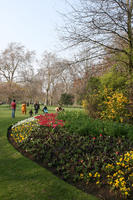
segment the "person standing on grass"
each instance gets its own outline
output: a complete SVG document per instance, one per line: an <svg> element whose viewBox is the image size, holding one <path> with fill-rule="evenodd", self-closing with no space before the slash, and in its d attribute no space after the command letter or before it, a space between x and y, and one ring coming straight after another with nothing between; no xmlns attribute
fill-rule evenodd
<svg viewBox="0 0 133 200"><path fill-rule="evenodd" d="M22 112L22 114L26 114L26 103L23 103L21 108Z"/></svg>
<svg viewBox="0 0 133 200"><path fill-rule="evenodd" d="M14 99L11 103L12 114L12 118L15 118L16 105L16 100Z"/></svg>
<svg viewBox="0 0 133 200"><path fill-rule="evenodd" d="M40 109L40 106L38 102L37 102L34 104L35 114L37 114L39 109Z"/></svg>
<svg viewBox="0 0 133 200"><path fill-rule="evenodd" d="M30 117L32 117L33 113L32 108L29 112Z"/></svg>

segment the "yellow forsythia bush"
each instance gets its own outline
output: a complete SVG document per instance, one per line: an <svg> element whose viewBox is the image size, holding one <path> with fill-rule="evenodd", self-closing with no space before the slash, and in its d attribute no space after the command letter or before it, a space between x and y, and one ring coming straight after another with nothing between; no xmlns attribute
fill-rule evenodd
<svg viewBox="0 0 133 200"><path fill-rule="evenodd" d="M110 119L115 120L121 122L125 121L131 118L132 116L132 115L128 109L127 106L128 108L129 101L127 97L121 92L115 91L114 93L112 90L108 90L106 87L104 90L104 101L102 103L103 110L100 113L101 118L104 119Z"/></svg>

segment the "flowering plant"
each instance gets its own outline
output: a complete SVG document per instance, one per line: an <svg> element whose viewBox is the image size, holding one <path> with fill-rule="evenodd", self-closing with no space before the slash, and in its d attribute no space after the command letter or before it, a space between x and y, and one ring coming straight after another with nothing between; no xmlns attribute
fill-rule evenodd
<svg viewBox="0 0 133 200"><path fill-rule="evenodd" d="M64 126L64 124L63 120L61 120L57 119L57 114L53 113L49 113L51 114L40 115L35 117L37 119L38 119L39 124L45 126L55 128L58 126Z"/></svg>
<svg viewBox="0 0 133 200"><path fill-rule="evenodd" d="M19 144L20 143L21 143L28 138L31 134L33 132L37 130L38 130L39 123L38 125L37 120L33 119L35 120L32 119L30 120L23 120L16 124L17 125L12 126L11 131L12 131L11 136L14 140L15 142Z"/></svg>
<svg viewBox="0 0 133 200"><path fill-rule="evenodd" d="M101 109L100 113L99 113L102 119L108 119L115 120L121 122L127 121L132 117L131 114L127 108L129 103L129 101L127 97L121 92L116 91L112 91L112 89L108 90L106 87L104 90L104 94L103 96L104 100L102 104L99 106L102 106L102 111Z"/></svg>
<svg viewBox="0 0 133 200"><path fill-rule="evenodd" d="M127 196L132 192L133 186L133 151L131 150L132 151L128 151L123 154L122 154L116 159L114 163L110 164L109 163L105 166L104 170L106 173L107 182L112 188L112 189L120 191L120 192L127 200Z"/></svg>

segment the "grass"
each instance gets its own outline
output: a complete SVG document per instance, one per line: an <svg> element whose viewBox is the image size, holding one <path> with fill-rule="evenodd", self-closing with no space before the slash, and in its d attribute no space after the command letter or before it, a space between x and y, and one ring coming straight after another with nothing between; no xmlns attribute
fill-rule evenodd
<svg viewBox="0 0 133 200"><path fill-rule="evenodd" d="M26 158L16 151L8 141L6 136L7 132L7 129L12 122L16 122L28 117L30 115L22 116L20 106L17 106L16 117L13 121L11 118L11 111L7 105L0 105L0 199L3 200L96 200L97 198L91 195L89 195L83 192L68 184L62 180L52 174L52 173L38 165L32 161ZM50 109L54 111L54 108Z"/></svg>

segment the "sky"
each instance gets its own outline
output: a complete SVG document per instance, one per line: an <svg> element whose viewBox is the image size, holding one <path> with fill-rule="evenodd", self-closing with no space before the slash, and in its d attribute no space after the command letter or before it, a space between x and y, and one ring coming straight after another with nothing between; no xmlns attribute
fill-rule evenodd
<svg viewBox="0 0 133 200"><path fill-rule="evenodd" d="M12 42L18 42L25 46L29 50L35 50L35 51L39 57L46 50L50 52L59 54L61 58L65 57L66 58L70 56L68 52L61 51L61 42L58 37L59 33L56 31L57 27L63 24L63 20L61 16L58 12L63 12L67 10L68 6L65 0L0 0L0 50L7 48L8 44Z"/></svg>

